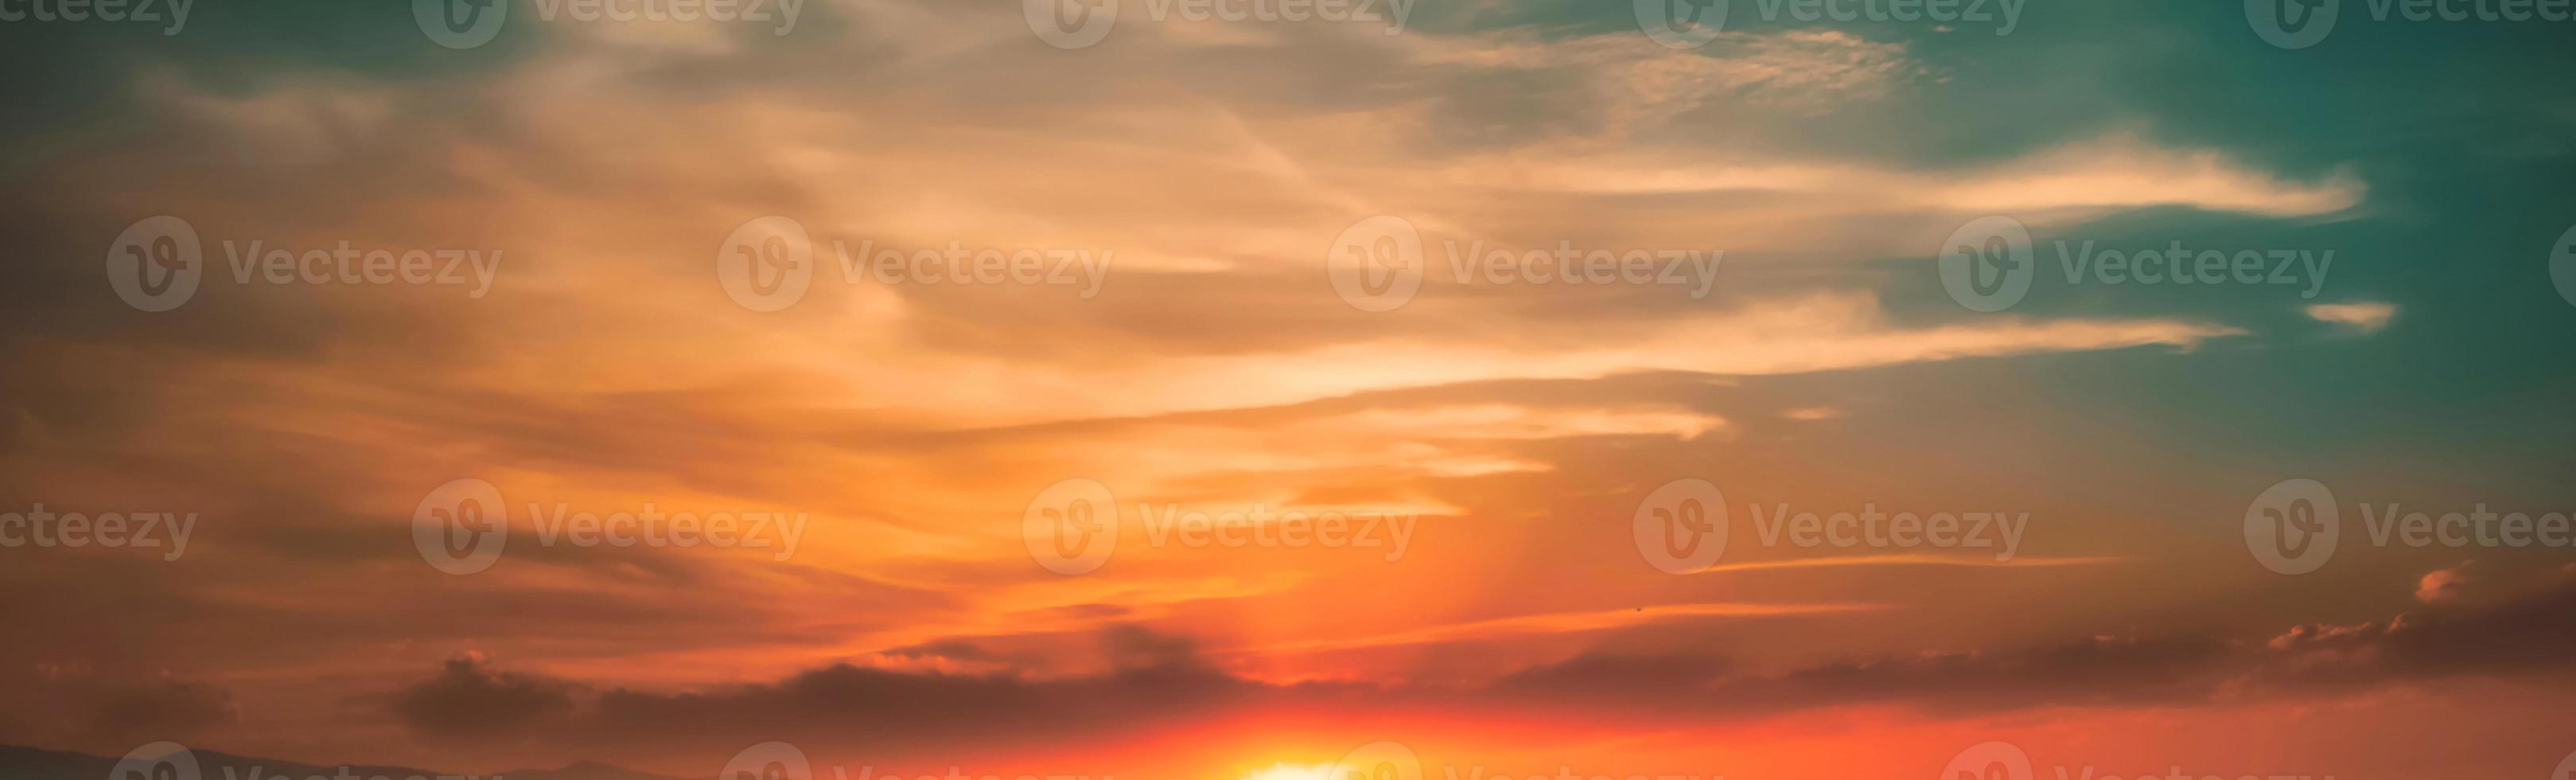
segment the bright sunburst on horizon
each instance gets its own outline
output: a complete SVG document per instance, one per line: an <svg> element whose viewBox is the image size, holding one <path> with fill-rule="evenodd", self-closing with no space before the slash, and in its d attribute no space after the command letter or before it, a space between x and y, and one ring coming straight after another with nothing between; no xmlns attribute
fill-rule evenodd
<svg viewBox="0 0 2576 780"><path fill-rule="evenodd" d="M1245 774L1241 780L1333 780L1332 767L1324 764L1310 765L1293 765L1282 762Z"/></svg>

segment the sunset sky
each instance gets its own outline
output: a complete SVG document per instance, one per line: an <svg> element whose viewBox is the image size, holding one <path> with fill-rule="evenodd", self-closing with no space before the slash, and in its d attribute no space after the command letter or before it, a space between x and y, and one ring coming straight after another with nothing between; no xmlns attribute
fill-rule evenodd
<svg viewBox="0 0 2576 780"><path fill-rule="evenodd" d="M0 237L0 743L115 756L161 740L233 755L486 773L594 762L703 780L759 742L792 743L823 777L948 772L1192 780L1327 780L1364 745L1399 745L1421 778L1672 775L1760 780L1948 780L1975 745L2007 742L2040 778L2278 775L2403 780L2558 780L2576 742L2576 547L2381 534L2388 512L2523 514L2544 539L2576 509L2576 21L2413 20L2345 1L2326 38L2287 48L2240 2L1998 0L1974 19L1823 18L1754 0L1681 37L1627 1L1426 0L1364 4L1385 19L1184 18L1192 3L1126 0L1097 41L1045 29L1051 0L763 0L767 21L585 19L578 3L502 0L499 27L440 31L441 2L205 2L173 21L0 20ZM551 523L644 511L741 520L739 543L614 544ZM1798 530L1859 513L1958 518L1959 544ZM73 547L64 515L142 515L161 536ZM1974 276L2018 252L2026 291L1990 300ZM367 270L368 255L424 258L416 276Z"/></svg>

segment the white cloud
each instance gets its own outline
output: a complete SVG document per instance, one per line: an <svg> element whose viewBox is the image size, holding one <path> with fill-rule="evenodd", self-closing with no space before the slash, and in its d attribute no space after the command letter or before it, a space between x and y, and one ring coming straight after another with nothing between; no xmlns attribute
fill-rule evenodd
<svg viewBox="0 0 2576 780"><path fill-rule="evenodd" d="M2396 305L2384 302L2354 302L2352 303L2315 304L2305 307L2305 313L2318 321L2343 325L2365 334L2373 334L2385 329L2392 321L2398 310Z"/></svg>

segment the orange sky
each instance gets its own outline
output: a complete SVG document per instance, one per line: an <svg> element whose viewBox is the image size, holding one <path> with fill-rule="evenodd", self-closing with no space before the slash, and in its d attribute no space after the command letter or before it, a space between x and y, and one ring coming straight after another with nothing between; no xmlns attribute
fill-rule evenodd
<svg viewBox="0 0 2576 780"><path fill-rule="evenodd" d="M40 115L6 156L7 328L0 333L0 742L113 755L162 739L234 755L490 773L592 760L684 778L710 778L751 744L793 743L811 772L1321 780L1363 745L1402 745L1401 780L1513 777L1941 778L1975 745L2008 742L2036 777L2540 779L2565 756L2576 575L2566 547L2376 539L2379 511L2568 513L2565 347L2576 309L2549 295L2548 242L2564 225L2565 136L2499 130L2480 106L2524 106L2564 130L2566 97L2376 72L2387 98L2317 75L2405 44L2364 26L2311 53L2275 50L2220 13L2034 7L2016 30L1742 19L1691 48L1642 35L1626 4L1424 3L1400 34L1358 24L1125 20L1098 46L1050 45L1011 4L818 0L790 30L547 19L525 3L489 45L433 45L401 9L211 10L170 42L75 26ZM2295 280L2204 286L2058 278L2061 253L2169 245L2334 263L2278 266ZM2024 302L1982 312L1940 275L1969 228L2004 217L2039 278ZM2317 479L2341 540L2312 571L2284 571L2261 552L2296 479ZM306 251L446 256L432 282L299 276ZM169 516L186 543L54 544L63 514ZM182 227L194 286L156 311L131 286ZM1644 275L1564 273L1593 251L1655 258ZM928 277L874 276L878 250L942 256ZM2376 121L2393 98L2440 127ZM2287 98L2196 70L2212 59ZM1370 268L1403 267L1391 301Z"/></svg>

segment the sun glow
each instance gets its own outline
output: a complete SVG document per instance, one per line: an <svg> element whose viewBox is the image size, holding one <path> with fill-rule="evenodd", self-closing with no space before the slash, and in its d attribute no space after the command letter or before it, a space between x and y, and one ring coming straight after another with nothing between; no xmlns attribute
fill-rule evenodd
<svg viewBox="0 0 2576 780"><path fill-rule="evenodd" d="M1247 773L1242 780L1333 780L1331 766L1325 765L1299 766L1282 763Z"/></svg>

